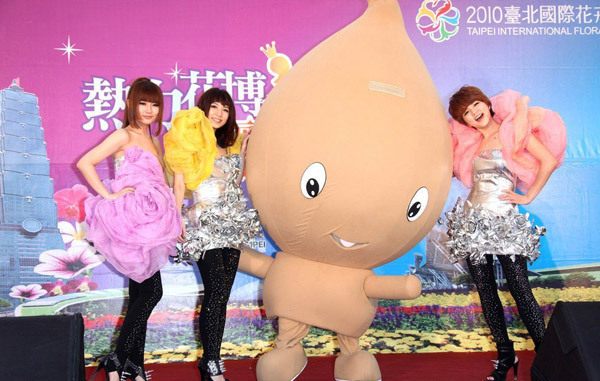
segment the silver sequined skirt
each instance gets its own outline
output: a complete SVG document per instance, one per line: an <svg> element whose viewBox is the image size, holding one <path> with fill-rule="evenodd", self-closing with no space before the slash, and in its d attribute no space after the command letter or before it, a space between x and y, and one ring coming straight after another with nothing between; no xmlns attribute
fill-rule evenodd
<svg viewBox="0 0 600 381"><path fill-rule="evenodd" d="M205 205L199 202L183 211L183 218L186 228L186 238L185 242L177 246L178 255L177 262L186 261L192 259L196 261L203 257L204 252L211 249L228 247L233 248L239 248L243 245L250 245L252 239L262 237L262 229L258 217L257 209L248 209L247 200L243 195L242 189L230 183L222 195L213 203Z"/></svg>
<svg viewBox="0 0 600 381"><path fill-rule="evenodd" d="M486 263L485 255L490 254L511 256L513 262L517 256L525 256L529 262L535 261L539 256L540 237L545 234L545 227L533 226L528 213L524 215L518 212L516 208L502 214L495 213L478 205L473 207L468 201L459 200L452 211L446 212L446 219L439 222L449 227L447 232L449 239L446 244L449 250L449 259L456 262L468 257L474 265Z"/></svg>

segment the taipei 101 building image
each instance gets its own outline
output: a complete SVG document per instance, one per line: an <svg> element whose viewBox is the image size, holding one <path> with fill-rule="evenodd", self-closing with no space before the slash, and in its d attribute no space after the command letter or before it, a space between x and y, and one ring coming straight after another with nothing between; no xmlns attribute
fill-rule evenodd
<svg viewBox="0 0 600 381"><path fill-rule="evenodd" d="M10 300L11 286L48 282L48 276L37 274L33 270L39 262L39 256L43 251L53 249L66 249L57 226L57 205L54 199L54 184L49 175L50 170L37 99L33 94L24 92L15 79L10 87L0 91L0 298Z"/></svg>

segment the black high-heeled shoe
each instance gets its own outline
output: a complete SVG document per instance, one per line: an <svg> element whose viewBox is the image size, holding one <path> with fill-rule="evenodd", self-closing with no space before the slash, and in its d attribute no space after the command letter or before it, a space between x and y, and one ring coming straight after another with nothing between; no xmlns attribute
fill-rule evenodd
<svg viewBox="0 0 600 381"><path fill-rule="evenodd" d="M133 363L128 359L127 359L124 366L121 380L125 381L128 379L135 380L136 377L140 376L146 381L150 381L152 377L151 374L152 370L146 371L143 366L138 366Z"/></svg>
<svg viewBox="0 0 600 381"><path fill-rule="evenodd" d="M519 362L519 358L516 356L512 342L504 344L497 344L498 356L498 360L491 360L496 363L494 364L495 370L485 379L488 380L491 378L495 381L505 381L507 376L508 371L512 368L514 369L513 376L513 380L517 381L517 374Z"/></svg>
<svg viewBox="0 0 600 381"><path fill-rule="evenodd" d="M107 355L103 357L99 360L99 364L89 381L93 381L98 372L103 368L105 372L106 380L109 381L109 373L116 371L120 380L122 376L122 367L115 352L112 352Z"/></svg>
<svg viewBox="0 0 600 381"><path fill-rule="evenodd" d="M223 360L219 359L215 360L209 360L201 358L198 364L198 368L201 374L201 381L212 381L212 376L216 376L221 375L226 371ZM226 377L225 381L229 381Z"/></svg>

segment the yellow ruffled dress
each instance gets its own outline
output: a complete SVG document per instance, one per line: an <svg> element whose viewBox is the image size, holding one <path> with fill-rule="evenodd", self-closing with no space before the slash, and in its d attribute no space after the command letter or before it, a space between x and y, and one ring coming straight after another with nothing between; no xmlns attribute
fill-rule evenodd
<svg viewBox="0 0 600 381"><path fill-rule="evenodd" d="M216 138L210 121L198 107L187 110L182 110L177 113L168 132L164 136L165 153L164 157L168 168L172 173L184 173L186 188L195 191L201 182L210 177L214 168L214 161L218 154ZM245 135L239 134L234 145L228 148L228 154L231 155L240 153L242 143Z"/></svg>
<svg viewBox="0 0 600 381"><path fill-rule="evenodd" d="M178 246L179 261L191 259L198 260L207 250L226 247L237 248L244 244L249 245L252 239L263 235L256 209L248 209L247 202L242 190L236 181L243 166L240 151L244 136L240 134L233 146L229 147L226 155L217 158L217 143L213 127L203 111L198 108L177 112L169 131L164 137L165 159L168 169L175 173L183 173L187 189L193 192L194 204L182 212L186 228L186 242ZM212 171L225 175L225 177L214 175Z"/></svg>

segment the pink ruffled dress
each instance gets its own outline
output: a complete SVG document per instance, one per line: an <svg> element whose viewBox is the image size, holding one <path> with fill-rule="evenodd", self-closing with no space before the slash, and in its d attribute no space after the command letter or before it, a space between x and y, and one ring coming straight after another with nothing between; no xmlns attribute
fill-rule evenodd
<svg viewBox="0 0 600 381"><path fill-rule="evenodd" d="M121 273L139 283L149 278L166 264L169 256L175 254L177 238L181 232L181 216L176 207L174 196L166 184L160 162L153 154L136 146L131 146L124 151L124 156L120 165L116 162L115 179L107 182L107 188L112 194L126 187L135 187L135 192L126 194L116 199L105 199L100 196L90 197L85 201L86 221L88 226L87 239L93 242L98 251Z"/></svg>
<svg viewBox="0 0 600 381"><path fill-rule="evenodd" d="M539 169L539 162L525 149L529 138L532 134L539 139L558 161L557 167L561 165L563 161L567 144L565 124L557 113L551 110L545 109L543 119L540 125L534 130L529 122L524 126L515 125L514 120L516 113L516 102L522 95L518 92L508 89L490 99L495 113L494 118L500 124L499 135L500 141L503 145L502 154L508 168L517 178L517 188L525 193L534 181ZM472 188L472 170L473 162L483 137L477 130L462 124L450 117L449 124L453 141L454 159L453 163L455 176L468 188Z"/></svg>

